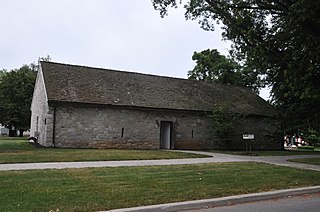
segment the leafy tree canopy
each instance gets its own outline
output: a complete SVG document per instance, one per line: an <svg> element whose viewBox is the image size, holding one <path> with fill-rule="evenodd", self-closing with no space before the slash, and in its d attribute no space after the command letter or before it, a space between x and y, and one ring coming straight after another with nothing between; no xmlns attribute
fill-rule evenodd
<svg viewBox="0 0 320 212"><path fill-rule="evenodd" d="M0 103L1 101L0 110L0 123L10 129L14 128L20 130L20 134L24 130L29 129L30 123L31 112L30 110L34 87L36 76L36 72L38 71L39 65L32 63L29 66L24 64L21 68L8 71L4 70L0 71ZM51 59L49 56L39 58L39 60L48 61Z"/></svg>
<svg viewBox="0 0 320 212"><path fill-rule="evenodd" d="M152 0L155 9L160 11L161 16L167 15L168 7L176 7L183 4L186 11L185 16L187 19L198 20L204 30L214 30L215 23L222 23L223 27L223 37L233 42L231 51L231 55L244 63L261 74L266 74L268 82L272 89L272 102L282 110L283 118L283 128L289 130L294 130L301 129L306 130L311 128L320 131L320 17L320 5L318 1L310 0L194 0L187 1L164 0Z"/></svg>
<svg viewBox="0 0 320 212"><path fill-rule="evenodd" d="M220 148L230 148L232 138L235 134L237 126L237 124L243 120L245 116L244 114L238 114L231 112L231 105L229 104L224 103L220 104L215 104L209 116L211 118L213 125L213 130L216 142L215 146L219 143ZM224 147L220 146L221 143L224 143Z"/></svg>
<svg viewBox="0 0 320 212"><path fill-rule="evenodd" d="M215 105L212 112L212 113L208 116L212 118L214 129L215 134L220 137L223 138L229 138L229 136L233 135L235 131L235 125L234 127L235 122L241 119L242 118L240 114L236 114L231 112L230 108L231 106L227 104L218 104L216 105Z"/></svg>
<svg viewBox="0 0 320 212"><path fill-rule="evenodd" d="M232 59L220 54L216 49L212 50L208 49L201 52L194 52L192 59L196 61L196 65L193 70L188 71L188 78L194 80L204 81L211 82L234 85L239 86L247 87L257 93L259 93L259 88L264 87L264 81L257 71L248 69L250 67L242 66L236 62Z"/></svg>
<svg viewBox="0 0 320 212"><path fill-rule="evenodd" d="M34 86L36 73L28 66L24 64L20 69L14 70L7 72L1 75L0 86L0 100L1 104L0 109L0 122L4 125L10 128L14 127L17 129L28 129L30 122L30 108L31 102Z"/></svg>

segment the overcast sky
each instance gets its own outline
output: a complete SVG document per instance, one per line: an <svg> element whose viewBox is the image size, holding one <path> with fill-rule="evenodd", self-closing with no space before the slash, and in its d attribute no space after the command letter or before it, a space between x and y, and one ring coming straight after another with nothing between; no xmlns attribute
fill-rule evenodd
<svg viewBox="0 0 320 212"><path fill-rule="evenodd" d="M223 54L227 54L230 44L222 40L221 31L218 26L214 32L203 31L196 21L185 21L183 8L170 10L167 17L161 18L158 11L153 10L151 0L29 0L25 1L17 0L0 0L0 25L1 29L0 38L0 69L13 69L32 62L36 62L39 57L50 56L54 62L130 71L183 78L187 78L187 71L192 69L195 64L191 58L194 52L213 48L217 49ZM262 94L264 98L268 94Z"/></svg>

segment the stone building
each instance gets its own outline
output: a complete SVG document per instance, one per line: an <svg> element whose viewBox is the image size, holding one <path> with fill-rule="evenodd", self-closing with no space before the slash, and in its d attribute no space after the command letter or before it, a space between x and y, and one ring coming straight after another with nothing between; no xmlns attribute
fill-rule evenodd
<svg viewBox="0 0 320 212"><path fill-rule="evenodd" d="M219 148L242 149L246 147L242 137L243 132L255 134L254 149L279 149L282 145L275 140L276 125L274 109L265 101L254 93L244 88L218 84L207 83L188 80L129 72L111 70L47 62L41 62L37 77L31 109L32 113L31 122L31 135L37 137L40 144L46 147L79 148L114 148L137 149L204 149ZM235 113L246 114L246 118L240 123L232 140L227 146L214 137L212 122L208 116L214 105L227 102Z"/></svg>

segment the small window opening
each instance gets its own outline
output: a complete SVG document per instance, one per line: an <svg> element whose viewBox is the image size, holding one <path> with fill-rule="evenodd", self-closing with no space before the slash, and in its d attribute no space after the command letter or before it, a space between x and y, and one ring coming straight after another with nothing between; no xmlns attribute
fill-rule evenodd
<svg viewBox="0 0 320 212"><path fill-rule="evenodd" d="M124 128L122 128L121 137L124 137Z"/></svg>
<svg viewBox="0 0 320 212"><path fill-rule="evenodd" d="M36 121L36 131L38 131L39 125L39 116L37 116Z"/></svg>
<svg viewBox="0 0 320 212"><path fill-rule="evenodd" d="M47 123L47 119L45 117L44 122L45 126Z"/></svg>
<svg viewBox="0 0 320 212"><path fill-rule="evenodd" d="M194 138L194 130L192 130L191 134L191 138Z"/></svg>

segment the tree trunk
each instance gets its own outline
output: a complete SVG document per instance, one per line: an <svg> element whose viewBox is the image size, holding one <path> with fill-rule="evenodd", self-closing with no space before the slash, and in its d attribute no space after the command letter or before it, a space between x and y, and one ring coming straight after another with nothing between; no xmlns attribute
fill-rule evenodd
<svg viewBox="0 0 320 212"><path fill-rule="evenodd" d="M15 137L16 135L16 130L11 130L10 128L9 133L9 137Z"/></svg>
<svg viewBox="0 0 320 212"><path fill-rule="evenodd" d="M23 129L19 129L19 137L23 137L23 134L24 130Z"/></svg>

